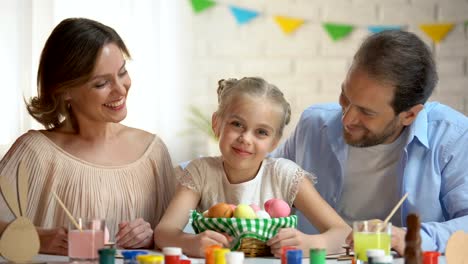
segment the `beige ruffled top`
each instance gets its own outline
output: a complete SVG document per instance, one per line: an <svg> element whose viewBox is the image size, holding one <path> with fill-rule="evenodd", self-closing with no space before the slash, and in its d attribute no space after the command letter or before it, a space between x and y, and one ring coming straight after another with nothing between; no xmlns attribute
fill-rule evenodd
<svg viewBox="0 0 468 264"><path fill-rule="evenodd" d="M19 138L0 162L0 177L7 177L12 187L16 186L16 180L17 168L20 160L24 161L29 173L29 185L27 215L32 221L34 225L46 228L61 226L68 226L69 221L66 215L52 195L54 190L75 217L93 217L106 219L107 224L112 240L118 229L118 222L143 218L154 227L158 223L170 201L175 190L176 181L170 157L166 147L159 137L155 135L153 140L141 157L130 164L119 166L102 166L93 164L80 159L66 152L39 131L31 130ZM14 216L0 195L0 221L11 221Z"/></svg>

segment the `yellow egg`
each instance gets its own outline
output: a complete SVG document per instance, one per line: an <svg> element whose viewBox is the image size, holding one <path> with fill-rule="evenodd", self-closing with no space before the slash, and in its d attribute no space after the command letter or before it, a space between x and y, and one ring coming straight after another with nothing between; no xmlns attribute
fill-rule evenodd
<svg viewBox="0 0 468 264"><path fill-rule="evenodd" d="M239 218L249 219L253 219L257 218L255 211L249 205L243 204L239 204L234 211L234 217Z"/></svg>

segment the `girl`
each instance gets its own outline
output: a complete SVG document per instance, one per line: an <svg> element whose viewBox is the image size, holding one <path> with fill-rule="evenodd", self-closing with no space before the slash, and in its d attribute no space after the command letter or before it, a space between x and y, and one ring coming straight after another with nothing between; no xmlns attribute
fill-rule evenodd
<svg viewBox="0 0 468 264"><path fill-rule="evenodd" d="M201 158L191 162L180 177L176 193L155 231L155 242L158 247L173 246L181 247L185 254L196 257L203 257L204 248L213 244L229 247L230 238L213 231L208 231L198 234L187 234L182 231L188 221L189 211L194 208L202 212L218 202L249 204L253 203L261 205L270 198L279 198L285 200L290 206L294 205L298 209L321 231L321 235L307 235L293 228L285 228L267 242L276 258L281 256L281 246L295 246L303 250L306 257L310 248L326 248L330 254L338 251L351 229L321 197L313 186L314 176L303 170L290 160L266 158L267 154L274 150L280 140L284 128L290 119L290 107L279 89L260 78L244 78L240 80L232 79L219 81L218 94L219 107L212 117L212 127L215 134L219 139L219 145L222 156Z"/></svg>

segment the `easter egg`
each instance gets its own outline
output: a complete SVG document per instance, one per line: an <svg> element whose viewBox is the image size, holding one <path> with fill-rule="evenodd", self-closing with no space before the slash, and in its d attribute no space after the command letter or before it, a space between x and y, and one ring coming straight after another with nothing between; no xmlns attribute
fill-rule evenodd
<svg viewBox="0 0 468 264"><path fill-rule="evenodd" d="M256 212L257 218L262 219L269 219L271 218L269 214L265 211L264 210L260 210Z"/></svg>
<svg viewBox="0 0 468 264"><path fill-rule="evenodd" d="M256 212L260 211L262 209L256 204L250 204L250 207Z"/></svg>
<svg viewBox="0 0 468 264"><path fill-rule="evenodd" d="M280 199L275 199L275 200L271 202L266 210L270 215L273 218L286 217L290 215L291 210L288 204L284 201Z"/></svg>
<svg viewBox="0 0 468 264"><path fill-rule="evenodd" d="M277 199L273 198L268 200L264 203L264 210L267 211L268 211L270 204L275 200Z"/></svg>
<svg viewBox="0 0 468 264"><path fill-rule="evenodd" d="M239 204L236 208L234 212L234 217L238 218L251 219L255 219L256 217L256 215L253 209L249 205L243 204Z"/></svg>
<svg viewBox="0 0 468 264"><path fill-rule="evenodd" d="M237 206L233 204L229 204L231 207L233 211L234 213L234 211L236 207Z"/></svg>
<svg viewBox="0 0 468 264"><path fill-rule="evenodd" d="M231 218L233 214L233 211L230 205L226 203L218 203L209 208L208 212L207 217L214 218Z"/></svg>

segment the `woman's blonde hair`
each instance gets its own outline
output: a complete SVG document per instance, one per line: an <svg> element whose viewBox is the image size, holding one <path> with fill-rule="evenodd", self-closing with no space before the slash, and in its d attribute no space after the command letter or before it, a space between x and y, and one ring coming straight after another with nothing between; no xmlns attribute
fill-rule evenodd
<svg viewBox="0 0 468 264"><path fill-rule="evenodd" d="M247 96L262 97L267 99L281 107L283 113L278 132L278 135L281 136L286 125L290 122L291 110L290 105L286 100L283 93L274 85L267 82L263 79L258 77L245 77L239 80L235 79L223 79L218 82L217 95L218 93L218 108L216 112L217 116L223 117L229 106L235 97L249 95Z"/></svg>
<svg viewBox="0 0 468 264"><path fill-rule="evenodd" d="M117 45L127 58L131 57L123 41L114 29L93 20L82 18L70 18L64 20L56 26L47 40L41 54L37 77L38 95L31 98L27 103L27 109L30 115L47 129L51 129L61 127L67 119L71 119L72 124L74 124L73 116L63 97L64 92L69 89L82 85L89 81L94 70L97 58L102 49L106 44L113 43Z"/></svg>

